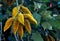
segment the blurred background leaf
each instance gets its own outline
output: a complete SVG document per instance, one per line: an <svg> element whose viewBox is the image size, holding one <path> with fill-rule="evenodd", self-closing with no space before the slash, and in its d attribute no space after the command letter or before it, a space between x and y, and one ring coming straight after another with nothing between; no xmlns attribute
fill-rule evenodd
<svg viewBox="0 0 60 41"><path fill-rule="evenodd" d="M32 30L34 30L35 31L35 33L32 33L32 38L34 41L43 41L43 38L41 36L43 36L43 35L41 35L43 33L45 35L45 32L47 32L48 34L51 34L53 31L57 31L53 33L52 35L56 37L60 36L60 14L57 8L58 8L59 5L57 3L60 1L60 0L56 0L56 2L54 0L18 0L18 4L21 4L23 2L25 3L23 5L26 6L31 12L33 14L34 18L37 20L38 23L37 26L36 25L31 24ZM1 4L3 5L1 9L2 9L1 14L0 14L0 19L2 21L2 20L4 21L10 17L11 17L11 14L12 14L12 8L14 8L17 5L16 2L13 2L13 0L8 0L9 2L13 2L12 4L9 6L9 4L7 4L8 2L6 3L5 1L2 0L0 0ZM51 8L50 5L51 2L53 5L56 5L57 7L54 6L54 7ZM9 35L6 35L9 36L11 38L11 40L13 40L13 37L12 38ZM40 30L40 32L37 32L38 30L37 29L39 29ZM54 16L56 14L57 16ZM48 31L50 30L51 32ZM47 31L45 31L47 29ZM27 35L27 33L25 35ZM55 12L55 13L52 13ZM43 30L44 30L44 33ZM57 32L59 32L57 33ZM57 3L56 2L57 2ZM57 5L56 5L57 4ZM57 5L58 5L58 6ZM57 12L58 12L58 13ZM4 23L3 24L4 24ZM42 25L42 26L41 26ZM44 29L45 29L45 30ZM59 30L58 30L59 29ZM49 32L49 33L48 33ZM27 37L27 36L26 36ZM45 37L45 36L44 36ZM57 38L56 38L57 39ZM15 41L15 40L14 41Z"/></svg>
<svg viewBox="0 0 60 41"><path fill-rule="evenodd" d="M52 25L51 27L50 23L46 22L43 22L42 25L45 31L45 29L53 30L52 29Z"/></svg>
<svg viewBox="0 0 60 41"><path fill-rule="evenodd" d="M58 29L60 29L60 21L56 20L50 20L49 23L54 27Z"/></svg>
<svg viewBox="0 0 60 41"><path fill-rule="evenodd" d="M37 33L32 33L32 39L35 41L43 41L42 37L41 37L40 33L36 32Z"/></svg>

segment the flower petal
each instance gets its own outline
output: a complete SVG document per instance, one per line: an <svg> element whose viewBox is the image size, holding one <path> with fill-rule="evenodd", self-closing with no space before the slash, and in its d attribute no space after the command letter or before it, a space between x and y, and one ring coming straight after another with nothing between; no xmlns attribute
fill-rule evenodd
<svg viewBox="0 0 60 41"><path fill-rule="evenodd" d="M29 14L33 16L29 9L27 7L23 6L21 6L21 10L26 14Z"/></svg>
<svg viewBox="0 0 60 41"><path fill-rule="evenodd" d="M17 7L14 7L12 11L12 17L15 17L16 16L18 12Z"/></svg>
<svg viewBox="0 0 60 41"><path fill-rule="evenodd" d="M15 35L18 29L19 25L19 24L17 20L14 20L13 25L13 31Z"/></svg>
<svg viewBox="0 0 60 41"><path fill-rule="evenodd" d="M12 17L16 17L17 13L18 14L20 7L18 6L19 7L14 7L12 11Z"/></svg>
<svg viewBox="0 0 60 41"><path fill-rule="evenodd" d="M9 28L12 24L13 18L9 18L6 22L4 28L4 33L8 28L9 30Z"/></svg>
<svg viewBox="0 0 60 41"><path fill-rule="evenodd" d="M31 23L36 24L37 24L37 21L33 18L34 17L28 14L24 14L24 17L28 19Z"/></svg>
<svg viewBox="0 0 60 41"><path fill-rule="evenodd" d="M18 21L22 24L24 25L24 17L22 13L19 13L18 16Z"/></svg>
<svg viewBox="0 0 60 41"><path fill-rule="evenodd" d="M25 20L25 28L30 35L31 33L31 29L30 22L27 20Z"/></svg>
<svg viewBox="0 0 60 41"><path fill-rule="evenodd" d="M18 33L19 33L21 40L24 34L23 30L23 26L20 24L18 29Z"/></svg>

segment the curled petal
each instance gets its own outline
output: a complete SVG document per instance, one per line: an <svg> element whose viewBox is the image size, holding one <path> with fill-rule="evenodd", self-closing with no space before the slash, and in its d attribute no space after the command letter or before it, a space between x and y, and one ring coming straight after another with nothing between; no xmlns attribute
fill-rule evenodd
<svg viewBox="0 0 60 41"><path fill-rule="evenodd" d="M12 11L12 17L15 17L16 16L18 12L17 7L14 7Z"/></svg>
<svg viewBox="0 0 60 41"><path fill-rule="evenodd" d="M31 29L30 22L27 20L25 20L25 28L30 35L31 33Z"/></svg>
<svg viewBox="0 0 60 41"><path fill-rule="evenodd" d="M9 18L6 22L4 28L4 33L8 28L9 30L9 28L12 24L13 19L11 18Z"/></svg>
<svg viewBox="0 0 60 41"><path fill-rule="evenodd" d="M29 9L27 7L23 6L21 6L21 10L26 14L29 14L33 16Z"/></svg>
<svg viewBox="0 0 60 41"><path fill-rule="evenodd" d="M24 17L22 13L19 13L18 16L18 21L22 24L24 25Z"/></svg>
<svg viewBox="0 0 60 41"><path fill-rule="evenodd" d="M12 17L16 17L17 13L18 14L20 7L18 6L19 7L14 7L12 11Z"/></svg>
<svg viewBox="0 0 60 41"><path fill-rule="evenodd" d="M24 14L24 17L28 19L31 23L36 24L37 24L37 21L33 18L34 17L28 14Z"/></svg>
<svg viewBox="0 0 60 41"><path fill-rule="evenodd" d="M19 33L21 40L24 34L23 30L23 26L20 24L18 29L18 33Z"/></svg>
<svg viewBox="0 0 60 41"><path fill-rule="evenodd" d="M13 31L15 35L18 29L19 25L19 24L17 20L14 20L13 25Z"/></svg>

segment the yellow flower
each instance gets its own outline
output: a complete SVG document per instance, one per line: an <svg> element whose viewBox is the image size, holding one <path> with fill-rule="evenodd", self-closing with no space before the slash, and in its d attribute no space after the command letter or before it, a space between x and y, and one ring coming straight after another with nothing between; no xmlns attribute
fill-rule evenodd
<svg viewBox="0 0 60 41"><path fill-rule="evenodd" d="M30 23L26 18L25 21L25 28L30 35L31 33L31 28Z"/></svg>
<svg viewBox="0 0 60 41"><path fill-rule="evenodd" d="M26 14L30 14L29 15L33 16L29 9L27 7L23 6L22 5L20 9Z"/></svg>
<svg viewBox="0 0 60 41"><path fill-rule="evenodd" d="M13 25L12 24L14 34L16 34L17 31L19 26L19 22L16 20L14 20Z"/></svg>
<svg viewBox="0 0 60 41"><path fill-rule="evenodd" d="M13 29L14 34L16 34L17 31L19 33L21 40L24 34L24 30L23 29L24 26L26 30L29 34L31 34L31 26L30 26L30 22L34 24L37 24L37 21L34 18L31 12L29 10L27 7L22 6L23 8L22 9L23 12L27 12L27 13L22 13L22 12L18 13L19 10L17 10L17 7L13 8L12 17L7 20L4 27L4 33L6 30L9 29L9 28L12 25L12 29ZM24 11L24 9L26 10ZM26 9L25 8L26 8ZM21 10L21 9L20 10ZM13 24L13 25L12 24Z"/></svg>
<svg viewBox="0 0 60 41"><path fill-rule="evenodd" d="M20 12L17 17L17 18L20 23L24 25L24 15Z"/></svg>
<svg viewBox="0 0 60 41"><path fill-rule="evenodd" d="M34 18L34 17L29 14L24 14L25 18L29 20L31 23L36 24L37 24L37 22Z"/></svg>
<svg viewBox="0 0 60 41"><path fill-rule="evenodd" d="M19 33L21 40L24 34L23 27L20 23L18 30L18 34Z"/></svg>
<svg viewBox="0 0 60 41"><path fill-rule="evenodd" d="M12 16L14 19L17 15L19 11L20 7L18 6L19 7L14 7L12 10Z"/></svg>
<svg viewBox="0 0 60 41"><path fill-rule="evenodd" d="M10 25L11 27L12 21L14 19L10 18L6 21L4 28L4 33L8 28L9 30Z"/></svg>

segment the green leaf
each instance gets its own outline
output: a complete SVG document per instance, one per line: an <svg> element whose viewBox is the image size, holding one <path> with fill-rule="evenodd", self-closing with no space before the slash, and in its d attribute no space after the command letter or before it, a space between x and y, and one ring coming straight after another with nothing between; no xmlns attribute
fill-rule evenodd
<svg viewBox="0 0 60 41"><path fill-rule="evenodd" d="M58 20L49 20L49 23L53 26L58 29L60 29L60 21Z"/></svg>
<svg viewBox="0 0 60 41"><path fill-rule="evenodd" d="M45 31L45 29L47 29L52 30L52 26L47 22L43 22L42 25Z"/></svg>
<svg viewBox="0 0 60 41"><path fill-rule="evenodd" d="M44 0L47 2L49 2L49 0Z"/></svg>
<svg viewBox="0 0 60 41"><path fill-rule="evenodd" d="M42 5L41 3L34 2L34 10L38 9L39 8L40 9Z"/></svg>
<svg viewBox="0 0 60 41"><path fill-rule="evenodd" d="M59 15L55 17L57 20L60 20L60 15Z"/></svg>
<svg viewBox="0 0 60 41"><path fill-rule="evenodd" d="M36 32L37 33L32 33L32 39L35 41L43 41L42 37L41 37L40 33Z"/></svg>
<svg viewBox="0 0 60 41"><path fill-rule="evenodd" d="M43 19L52 19L51 12L49 11L45 11L42 15Z"/></svg>

